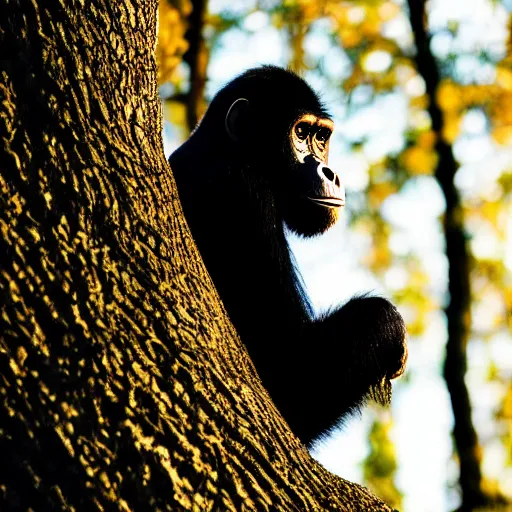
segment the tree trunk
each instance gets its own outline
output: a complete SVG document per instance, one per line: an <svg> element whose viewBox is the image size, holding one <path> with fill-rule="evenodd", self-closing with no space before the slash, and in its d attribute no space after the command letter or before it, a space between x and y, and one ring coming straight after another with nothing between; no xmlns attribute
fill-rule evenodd
<svg viewBox="0 0 512 512"><path fill-rule="evenodd" d="M428 110L432 121L432 128L437 137L437 149L439 160L435 175L445 198L446 208L444 219L444 230L446 251L449 267L449 302L445 310L448 327L448 337L444 370L444 375L450 396L454 418L454 426L453 435L460 462L460 475L459 479L462 497L462 510L471 510L480 505L488 504L490 500L482 488L482 476L480 468L480 449L476 432L472 422L470 398L465 382L467 363L466 349L471 328L470 256L466 240L463 210L459 193L453 180L458 167L450 145L442 137L443 114L436 102L436 96L440 81L440 75L433 55L430 49L430 39L426 26L425 0L408 0L411 24L417 50L416 61L418 71L425 81L429 102Z"/></svg>
<svg viewBox="0 0 512 512"><path fill-rule="evenodd" d="M317 464L294 436L272 404L229 321L195 248L184 220L173 178L164 156L161 137L161 107L157 92L154 54L157 1L90 0L86 3L21 0L4 2L0 14L0 400L0 510L257 510L391 510L365 489L333 475Z"/></svg>
<svg viewBox="0 0 512 512"><path fill-rule="evenodd" d="M186 102L187 122L189 132L192 132L200 119L204 113L206 107L204 99L204 94L206 83L206 77L209 53L203 35L203 31L207 9L207 0L192 0L192 12L189 18L189 28L185 35L189 45L187 51L184 56L184 61L188 64L190 72L190 84Z"/></svg>

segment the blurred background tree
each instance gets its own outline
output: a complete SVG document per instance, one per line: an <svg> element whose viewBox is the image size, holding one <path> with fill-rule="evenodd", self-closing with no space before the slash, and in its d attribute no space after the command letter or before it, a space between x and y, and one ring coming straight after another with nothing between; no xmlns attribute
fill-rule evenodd
<svg viewBox="0 0 512 512"><path fill-rule="evenodd" d="M213 94L237 73L257 64L270 63L293 68L322 94L336 121L330 163L340 171L347 189L348 203L343 221L323 237L309 242L289 236L317 311L360 291L370 289L393 297L407 321L410 335L409 371L395 387L392 412L370 408L312 450L315 456L332 471L367 485L393 505L407 512L438 512L442 510L492 510L512 497L512 2L508 0L450 0L368 0L364 1L246 0L233 3L226 0L161 0L158 55L165 116L164 138L168 154L186 138L200 118Z"/></svg>

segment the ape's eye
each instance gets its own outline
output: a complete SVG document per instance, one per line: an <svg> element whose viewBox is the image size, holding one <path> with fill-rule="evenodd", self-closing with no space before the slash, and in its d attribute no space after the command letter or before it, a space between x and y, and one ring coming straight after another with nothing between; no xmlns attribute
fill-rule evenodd
<svg viewBox="0 0 512 512"><path fill-rule="evenodd" d="M309 134L310 126L309 124L305 123L300 123L296 126L295 130L297 137L301 140L303 140L307 138Z"/></svg>
<svg viewBox="0 0 512 512"><path fill-rule="evenodd" d="M321 128L317 131L316 138L320 143L326 143L329 138L331 134L331 131L327 128Z"/></svg>

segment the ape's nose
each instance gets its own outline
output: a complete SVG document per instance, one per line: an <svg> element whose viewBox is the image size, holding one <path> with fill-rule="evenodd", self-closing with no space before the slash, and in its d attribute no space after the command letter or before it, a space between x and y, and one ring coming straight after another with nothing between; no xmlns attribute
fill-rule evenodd
<svg viewBox="0 0 512 512"><path fill-rule="evenodd" d="M340 187L341 185L340 180L338 175L328 167L323 164L319 164L319 170L328 181L333 183L336 187Z"/></svg>
<svg viewBox="0 0 512 512"><path fill-rule="evenodd" d="M337 173L336 173L330 168L326 165L320 162L317 167L317 172L323 183L324 193L325 197L335 198L343 202L344 205L345 199L345 191L343 186Z"/></svg>

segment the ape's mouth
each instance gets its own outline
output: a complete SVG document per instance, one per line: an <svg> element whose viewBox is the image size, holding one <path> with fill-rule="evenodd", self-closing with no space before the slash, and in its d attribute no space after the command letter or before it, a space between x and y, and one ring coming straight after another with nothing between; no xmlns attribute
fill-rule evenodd
<svg viewBox="0 0 512 512"><path fill-rule="evenodd" d="M341 207L345 205L345 200L341 198L331 197L308 197L308 199L315 203L328 208L337 208Z"/></svg>

